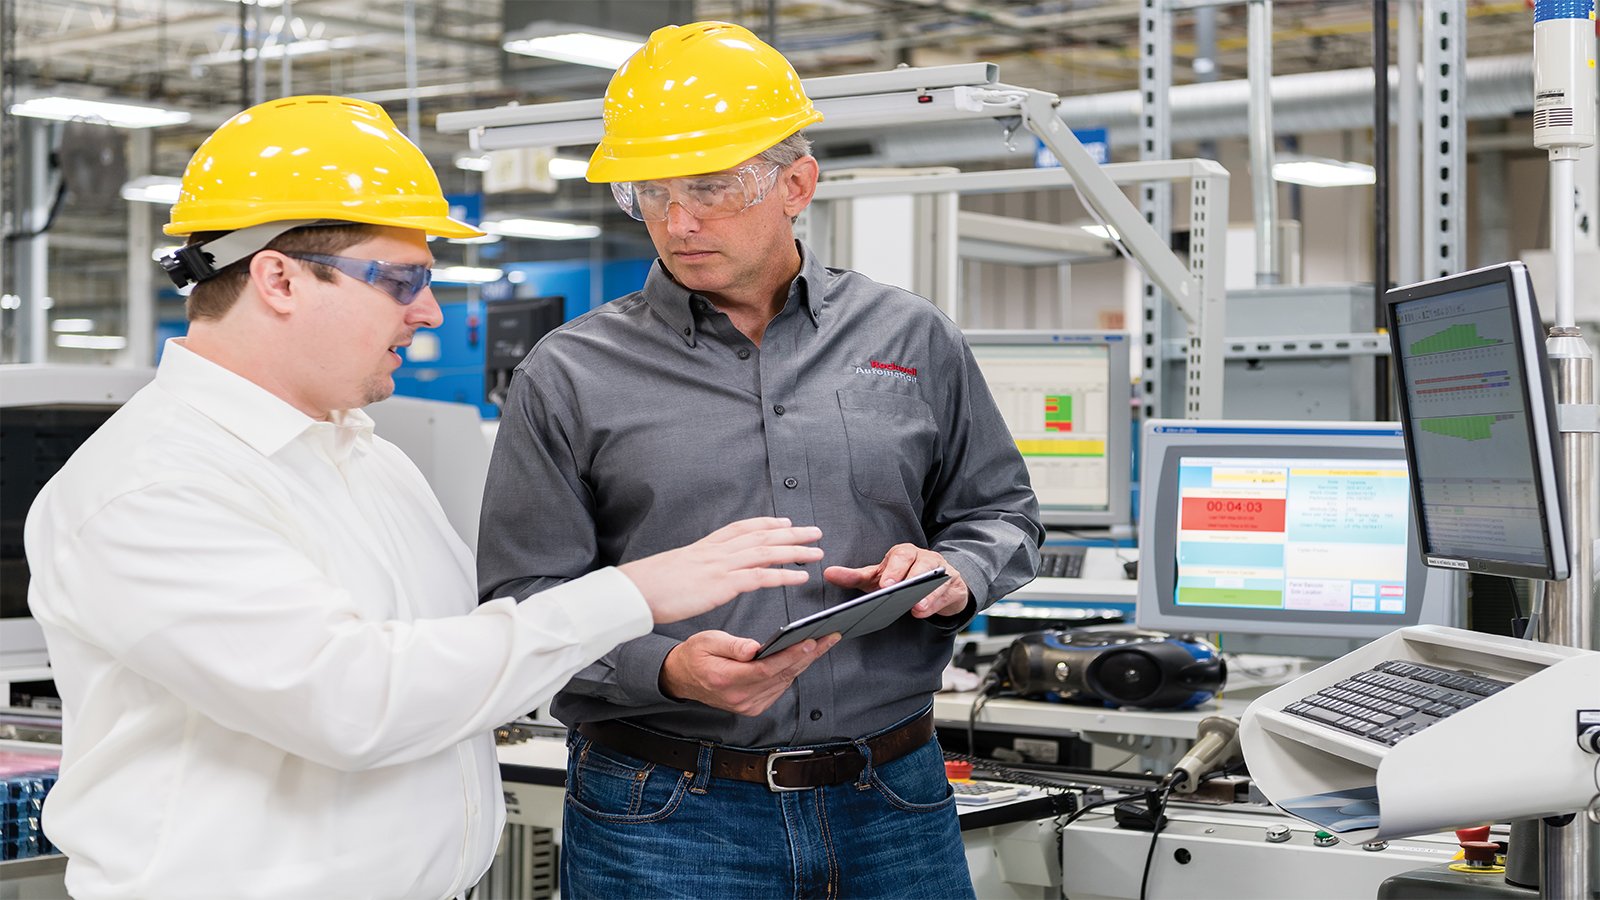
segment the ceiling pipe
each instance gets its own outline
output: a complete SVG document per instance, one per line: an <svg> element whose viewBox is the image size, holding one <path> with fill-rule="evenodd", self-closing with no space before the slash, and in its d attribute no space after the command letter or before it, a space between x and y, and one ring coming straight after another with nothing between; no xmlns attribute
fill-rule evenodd
<svg viewBox="0 0 1600 900"><path fill-rule="evenodd" d="M1032 160L1033 147L1019 141L1011 151L1000 138L1000 126L985 123L898 129L889 133L862 131L826 132L815 136L825 158L861 164L911 165L1011 158ZM1364 68L1277 76L1272 81L1273 133L1280 135L1314 133L1373 127L1373 71ZM1177 86L1171 91L1171 135L1175 143L1247 137L1249 84L1244 80ZM1503 118L1529 109L1533 83L1531 58L1526 54L1468 59L1462 110L1469 120ZM1136 90L1103 94L1063 97L1058 112L1067 125L1078 128L1106 127L1112 147L1135 146L1140 100ZM1388 80L1392 96L1398 82L1398 71L1391 66Z"/></svg>

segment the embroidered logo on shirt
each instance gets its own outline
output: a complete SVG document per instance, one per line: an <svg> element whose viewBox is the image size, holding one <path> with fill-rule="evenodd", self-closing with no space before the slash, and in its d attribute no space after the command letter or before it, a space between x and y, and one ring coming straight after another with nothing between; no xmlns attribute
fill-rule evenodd
<svg viewBox="0 0 1600 900"><path fill-rule="evenodd" d="M911 383L916 383L918 370L914 367L909 367L894 363L873 359L864 367L859 365L855 366L855 374L896 378Z"/></svg>

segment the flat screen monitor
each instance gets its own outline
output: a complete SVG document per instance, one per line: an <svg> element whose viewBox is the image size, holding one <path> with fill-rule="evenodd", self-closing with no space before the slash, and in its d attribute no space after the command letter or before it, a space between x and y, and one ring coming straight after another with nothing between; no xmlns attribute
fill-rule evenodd
<svg viewBox="0 0 1600 900"><path fill-rule="evenodd" d="M1026 463L1044 525L1068 528L1124 526L1130 523L1131 429L1129 339L1126 333L1018 330L969 330L965 334L982 374Z"/></svg>
<svg viewBox="0 0 1600 900"><path fill-rule="evenodd" d="M1569 566L1554 413L1542 327L1526 267L1515 261L1390 290L1386 298L1392 352L1425 561L1432 566L1546 580L1566 579Z"/></svg>
<svg viewBox="0 0 1600 900"><path fill-rule="evenodd" d="M152 369L125 369L91 366L25 364L0 366L0 495L0 668L14 670L44 666L48 659L42 631L32 619L27 603L30 574L23 543L25 518L39 491L86 439L155 374Z"/></svg>
<svg viewBox="0 0 1600 900"><path fill-rule="evenodd" d="M1403 436L1396 423L1149 420L1144 425L1141 474L1140 565L1136 617L1139 626L1166 630L1368 640L1406 625L1457 623L1459 578L1422 565L1411 508Z"/></svg>

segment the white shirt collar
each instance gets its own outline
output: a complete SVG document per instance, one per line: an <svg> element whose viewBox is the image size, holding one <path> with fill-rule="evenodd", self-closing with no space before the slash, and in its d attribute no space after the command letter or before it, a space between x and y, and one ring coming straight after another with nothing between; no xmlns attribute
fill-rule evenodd
<svg viewBox="0 0 1600 900"><path fill-rule="evenodd" d="M166 342L156 377L158 385L239 438L264 456L271 456L309 430L332 431L330 446L341 449L343 455L355 447L370 445L374 421L359 409L334 411L330 422L319 422L250 380L187 349L180 337Z"/></svg>

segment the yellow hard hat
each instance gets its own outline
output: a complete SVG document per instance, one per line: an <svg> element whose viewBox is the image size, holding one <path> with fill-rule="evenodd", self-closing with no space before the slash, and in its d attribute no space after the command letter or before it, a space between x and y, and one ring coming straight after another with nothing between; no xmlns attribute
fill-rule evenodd
<svg viewBox="0 0 1600 900"><path fill-rule="evenodd" d="M208 231L230 231L271 222L291 220L334 220L414 229L442 237L461 238L481 236L482 232L451 218L438 178L422 152L401 133L381 106L365 101L335 96L293 96L256 105L230 118L200 145L183 173L179 198L164 229L169 236Z"/></svg>
<svg viewBox="0 0 1600 900"><path fill-rule="evenodd" d="M805 93L794 69L784 57L745 28L721 21L658 28L643 46L616 71L607 88L603 103L604 135L590 161L586 179L599 183L656 179L715 172L738 165L822 118Z"/></svg>

